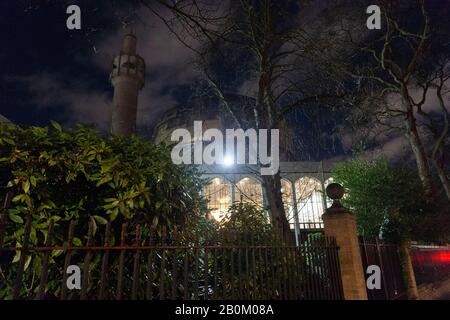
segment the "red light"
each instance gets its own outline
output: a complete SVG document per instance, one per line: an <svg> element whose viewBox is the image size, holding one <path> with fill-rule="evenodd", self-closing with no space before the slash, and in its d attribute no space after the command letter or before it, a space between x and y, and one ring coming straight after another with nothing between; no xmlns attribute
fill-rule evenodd
<svg viewBox="0 0 450 320"><path fill-rule="evenodd" d="M421 250L419 251L413 251L411 256L412 260L413 261L419 263L438 263L442 264L443 263L445 264L450 263L450 251L446 250Z"/></svg>
<svg viewBox="0 0 450 320"><path fill-rule="evenodd" d="M432 260L433 262L446 263L450 263L450 252L441 251L441 252L434 253L432 256Z"/></svg>

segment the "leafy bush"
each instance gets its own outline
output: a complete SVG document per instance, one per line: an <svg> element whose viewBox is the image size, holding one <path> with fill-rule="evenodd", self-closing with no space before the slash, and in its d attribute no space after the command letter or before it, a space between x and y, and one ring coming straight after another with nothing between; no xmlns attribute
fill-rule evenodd
<svg viewBox="0 0 450 320"><path fill-rule="evenodd" d="M1 194L12 193L12 205L8 213L9 218L16 226L17 232L23 224L25 216L29 212L33 214L33 233L45 235L46 225L51 218L56 224L74 219L82 224L90 221L103 224L117 219L123 221L132 219L136 222L168 226L182 223L187 215L198 216L204 213L204 204L200 196L201 183L194 171L172 164L168 147L149 143L135 136L102 138L94 130L80 125L75 131L63 130L57 123L53 123L53 128L32 127L27 129L3 125L0 130L0 178ZM14 240L21 240L17 233Z"/></svg>
<svg viewBox="0 0 450 320"><path fill-rule="evenodd" d="M73 243L77 246L86 244L87 229L89 222L94 226L94 243L103 243L103 232L96 232L98 226L111 222L112 243L117 243L120 236L121 223L127 222L131 231L136 223L150 228L142 228L144 238L151 228L159 233L163 226L170 230L176 225L180 228L188 222L192 227L204 220L206 209L205 203L200 194L201 182L195 170L172 164L169 149L163 145L155 145L135 136L102 138L95 130L82 125L73 130L62 129L58 123L52 123L52 127L38 127L22 128L5 124L0 127L0 200L11 199L10 204L0 215L6 223L4 246L21 246L24 239L24 230L27 217L31 214L30 246L42 245L46 242L50 220L54 225L53 245L67 245L67 229L70 221L76 221L75 237ZM27 256L24 280L37 279L41 269L42 254L35 252ZM62 250L53 250L50 261L49 288L61 279ZM12 255L3 254L0 260L0 268L20 260L20 250ZM14 279L14 268L8 268L0 274L3 278ZM0 290L6 297L11 293L0 285ZM93 264L98 263L95 257Z"/></svg>
<svg viewBox="0 0 450 320"><path fill-rule="evenodd" d="M219 226L222 232L231 232L241 234L250 234L257 235L259 239L275 236L275 231L269 220L266 212L249 203L240 202L232 205L228 211L228 218L222 221Z"/></svg>
<svg viewBox="0 0 450 320"><path fill-rule="evenodd" d="M335 168L334 175L335 181L342 184L346 190L346 196L342 201L344 205L350 208L356 216L359 234L369 237L377 237L380 233L388 240L399 243L405 240L416 240L433 236L432 232L427 232L425 226L430 210L426 203L421 183L415 171L405 167L391 167L385 159L365 160L356 159L349 162L340 164Z"/></svg>

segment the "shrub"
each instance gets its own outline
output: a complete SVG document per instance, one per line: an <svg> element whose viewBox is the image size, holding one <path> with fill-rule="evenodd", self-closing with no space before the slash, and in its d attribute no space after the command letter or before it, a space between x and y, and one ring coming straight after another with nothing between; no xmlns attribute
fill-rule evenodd
<svg viewBox="0 0 450 320"><path fill-rule="evenodd" d="M342 184L346 190L346 197L342 200L343 204L351 209L356 216L359 234L369 237L375 237L381 234L389 241L399 243L409 239L418 240L422 238L432 237L433 233L426 230L425 223L430 215L430 208L426 203L423 190L418 175L414 170L404 167L391 167L385 159L365 160L356 159L339 165L335 168L334 175L335 181Z"/></svg>
<svg viewBox="0 0 450 320"><path fill-rule="evenodd" d="M139 224L149 228L142 228L144 238L151 228L159 233L163 226L170 230L176 225L180 228L188 222L192 227L203 222L206 211L205 203L200 194L201 181L194 169L175 165L171 161L169 149L164 145L152 144L136 136L103 138L94 130L85 126L79 126L74 130L63 129L54 121L51 127L36 127L22 128L5 124L0 127L0 200L12 199L2 216L6 226L4 246L22 246L27 217L31 217L30 246L42 245L46 242L49 223L53 220L54 228L53 244L66 246L69 221L76 221L74 245L86 245L87 228L89 223L94 226L94 243L103 243L102 232L96 232L98 225L111 224L112 242L117 242L120 236L121 223L127 222L131 231L133 225ZM25 283L37 279L41 268L42 254L35 252L27 257L24 278ZM53 250L50 262L49 287L56 286L61 276L61 250ZM19 261L20 251L2 255L0 261L1 277L14 279L14 268L6 267ZM0 285L0 296L8 297L11 291ZM99 262L94 258L93 263Z"/></svg>

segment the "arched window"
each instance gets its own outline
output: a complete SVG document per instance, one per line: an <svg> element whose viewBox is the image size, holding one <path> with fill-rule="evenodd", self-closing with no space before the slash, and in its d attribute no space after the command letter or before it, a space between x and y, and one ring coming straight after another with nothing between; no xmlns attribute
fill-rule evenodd
<svg viewBox="0 0 450 320"><path fill-rule="evenodd" d="M253 204L263 209L263 198L262 187L260 182L254 179L249 177L245 177L238 182L237 181L235 191L236 197L236 201L248 202Z"/></svg>
<svg viewBox="0 0 450 320"><path fill-rule="evenodd" d="M218 221L220 221L227 216L228 210L232 203L231 191L231 187L229 183L225 180L220 178L214 178L207 183L203 188L203 193L205 197L208 201L208 208L212 217Z"/></svg>
<svg viewBox="0 0 450 320"><path fill-rule="evenodd" d="M331 177L326 180L325 179L324 186L325 188L330 184L334 182L334 181L333 177ZM328 209L332 204L333 201L327 196L326 197L326 193L325 192L326 204Z"/></svg>
<svg viewBox="0 0 450 320"><path fill-rule="evenodd" d="M316 179L308 177L303 177L295 182L297 204L300 223L300 228L307 229L314 229L323 228L323 224L321 216L324 212L323 193L322 194L321 182Z"/></svg>
<svg viewBox="0 0 450 320"><path fill-rule="evenodd" d="M295 225L294 219L295 219L293 200L292 186L290 181L286 179L281 179L281 187L282 199L287 219L291 229L294 229Z"/></svg>

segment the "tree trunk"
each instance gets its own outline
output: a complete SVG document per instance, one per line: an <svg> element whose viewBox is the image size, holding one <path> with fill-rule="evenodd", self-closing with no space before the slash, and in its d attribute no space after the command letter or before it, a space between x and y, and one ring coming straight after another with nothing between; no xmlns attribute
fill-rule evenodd
<svg viewBox="0 0 450 320"><path fill-rule="evenodd" d="M434 161L433 159L433 164L436 170L443 187L444 190L447 197L448 201L450 201L450 182L445 170L444 169L438 162L439 161L435 159Z"/></svg>
<svg viewBox="0 0 450 320"><path fill-rule="evenodd" d="M433 182L427 155L426 154L422 141L417 130L417 126L413 115L409 115L405 122L406 128L406 136L408 140L414 155L420 179L424 188L425 195L430 203L435 203L438 199L436 189Z"/></svg>
<svg viewBox="0 0 450 320"><path fill-rule="evenodd" d="M282 200L281 189L281 182L279 172L275 176L263 176L263 184L266 191L270 214L271 221L273 225L279 233L284 242L289 245L293 245L293 237L289 227Z"/></svg>
<svg viewBox="0 0 450 320"><path fill-rule="evenodd" d="M271 95L271 86L269 70L270 70L268 47L266 46L261 54L260 68L261 72L258 84L258 96L255 111L255 123L258 129L278 129L278 123L274 117L275 109L269 98ZM282 200L281 187L281 180L279 172L274 175L263 175L262 178L267 197L271 221L280 236L287 245L294 245L293 237L289 227Z"/></svg>
<svg viewBox="0 0 450 320"><path fill-rule="evenodd" d="M401 87L400 92L403 99L403 105L406 112L405 124L406 136L409 142L414 155L420 179L424 188L424 193L429 203L439 203L438 198L437 191L434 184L431 173L427 154L417 128L416 119L414 113L414 107L411 101L411 96L408 90L407 84L402 84Z"/></svg>
<svg viewBox="0 0 450 320"><path fill-rule="evenodd" d="M409 300L416 300L419 298L415 276L411 260L410 253L410 242L402 243L399 248L400 252L401 266L407 294Z"/></svg>

